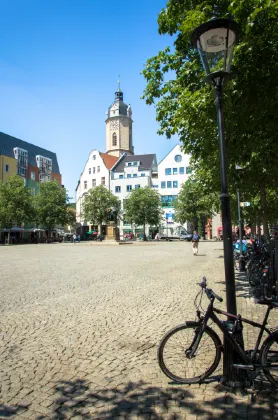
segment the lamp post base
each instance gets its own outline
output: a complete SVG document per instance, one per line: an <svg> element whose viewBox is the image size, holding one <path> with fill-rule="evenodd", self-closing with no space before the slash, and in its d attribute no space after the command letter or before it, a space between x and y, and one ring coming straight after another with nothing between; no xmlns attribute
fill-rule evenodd
<svg viewBox="0 0 278 420"><path fill-rule="evenodd" d="M243 256L240 256L239 259L239 272L243 272L247 271L245 269L245 261Z"/></svg>

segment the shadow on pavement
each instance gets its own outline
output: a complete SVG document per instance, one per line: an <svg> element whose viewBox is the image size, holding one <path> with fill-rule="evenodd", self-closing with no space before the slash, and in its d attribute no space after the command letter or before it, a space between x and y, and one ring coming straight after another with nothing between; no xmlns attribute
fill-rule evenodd
<svg viewBox="0 0 278 420"><path fill-rule="evenodd" d="M187 416L203 419L230 419L247 418L258 419L271 418L269 413L274 413L276 401L272 398L266 398L266 394L252 406L246 397L244 401L235 395L217 391L214 387L207 389L205 385L189 387L170 386L166 388L148 385L142 381L129 383L118 387L108 387L91 392L89 388L89 382L78 379L74 381L60 381L56 387L57 398L54 404L55 411L45 416L37 417L37 420L52 419L66 419L70 418L83 419L131 419L183 419Z"/></svg>
<svg viewBox="0 0 278 420"><path fill-rule="evenodd" d="M262 293L262 289L261 285L259 285L255 287L251 287L248 280L247 279L246 274L245 272L241 273L236 271L235 275L237 296L240 297L250 298L261 299L263 298Z"/></svg>
<svg viewBox="0 0 278 420"><path fill-rule="evenodd" d="M19 403L19 404L16 405L0 404L0 419L12 418L16 418L15 417L28 409L28 405Z"/></svg>

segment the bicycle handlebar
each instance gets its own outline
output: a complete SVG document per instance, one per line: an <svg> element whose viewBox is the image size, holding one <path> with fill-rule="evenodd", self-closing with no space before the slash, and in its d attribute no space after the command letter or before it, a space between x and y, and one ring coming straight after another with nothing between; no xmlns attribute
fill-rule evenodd
<svg viewBox="0 0 278 420"><path fill-rule="evenodd" d="M205 292L209 299L212 297L216 298L219 302L223 302L223 298L222 298L218 295L211 289L208 289L207 287L207 283L205 275L202 279L202 282L199 284L201 288L205 290Z"/></svg>

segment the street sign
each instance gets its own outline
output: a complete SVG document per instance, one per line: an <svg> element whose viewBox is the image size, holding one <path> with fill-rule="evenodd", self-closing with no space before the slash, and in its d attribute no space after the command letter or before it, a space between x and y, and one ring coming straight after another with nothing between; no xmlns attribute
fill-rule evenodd
<svg viewBox="0 0 278 420"><path fill-rule="evenodd" d="M240 207L249 207L250 206L250 202L240 202Z"/></svg>

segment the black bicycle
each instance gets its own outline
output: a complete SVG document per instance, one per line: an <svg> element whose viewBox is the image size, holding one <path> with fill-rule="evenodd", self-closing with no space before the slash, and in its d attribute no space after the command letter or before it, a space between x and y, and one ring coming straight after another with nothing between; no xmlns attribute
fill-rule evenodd
<svg viewBox="0 0 278 420"><path fill-rule="evenodd" d="M278 302L266 300L257 301L260 304L267 305L267 310L262 324L228 313L214 307L215 298L222 303L223 299L210 289L207 286L206 278L204 276L201 284L200 282L201 290L197 295L194 302L197 310L197 321L187 321L183 324L176 327L169 331L163 338L158 349L158 357L159 365L164 374L172 380L176 382L190 384L203 382L207 378L211 376L218 366L221 358L221 352L223 352L223 345L218 335L208 325L209 320L213 321L223 333L225 338L240 357L241 364L233 364L234 368L245 370L251 373L253 382L259 372L263 372L271 384L278 388L278 329L272 330L266 327L269 314L272 309L278 306ZM244 328L242 323L246 323L252 326L260 329L256 343L255 348L251 350L244 351L241 344L236 340L238 333ZM209 306L202 316L201 314L201 304L202 298L204 291L210 301ZM230 321L221 321L215 313L227 316ZM268 334L260 349L259 349L264 331ZM199 295L200 297L198 304L197 302Z"/></svg>

